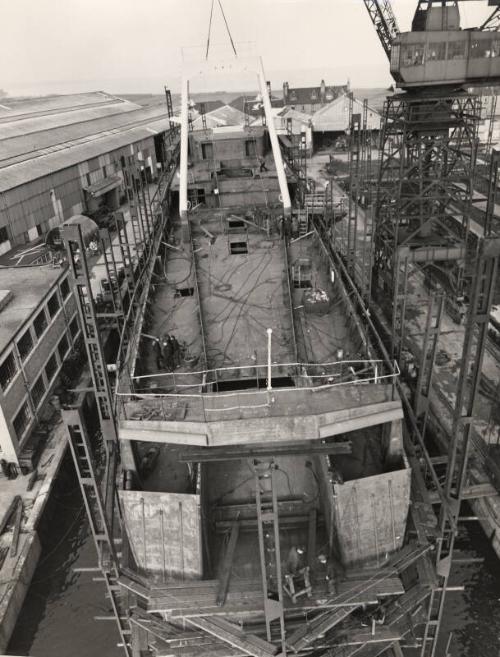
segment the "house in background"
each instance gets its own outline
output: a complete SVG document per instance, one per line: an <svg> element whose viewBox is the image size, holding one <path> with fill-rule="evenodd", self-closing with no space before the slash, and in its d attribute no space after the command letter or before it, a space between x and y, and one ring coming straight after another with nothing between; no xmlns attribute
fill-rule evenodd
<svg viewBox="0 0 500 657"><path fill-rule="evenodd" d="M297 110L311 114L315 112L319 109L329 104L341 95L349 92L349 84L337 86L333 85L327 85L322 79L320 85L316 87L304 87L290 88L288 82L283 82L283 104Z"/></svg>
<svg viewBox="0 0 500 657"><path fill-rule="evenodd" d="M334 101L315 112L312 117L314 149L320 148L326 146L330 146L347 135L349 131L350 97L344 93ZM367 128L372 131L374 138L378 136L380 130L382 118L381 114L368 105L367 120ZM363 101L355 98L353 100L353 114L358 114L363 115Z"/></svg>

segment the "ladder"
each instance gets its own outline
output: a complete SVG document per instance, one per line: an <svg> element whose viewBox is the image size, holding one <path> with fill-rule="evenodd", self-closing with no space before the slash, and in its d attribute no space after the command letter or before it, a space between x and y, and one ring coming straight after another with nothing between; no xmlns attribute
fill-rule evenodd
<svg viewBox="0 0 500 657"><path fill-rule="evenodd" d="M361 115L358 113L353 113L353 97L351 93L349 107L350 123L349 175L350 184L349 195L348 221L347 240L347 267L349 272L354 276L355 268L357 241L358 207L360 183L360 166L362 153Z"/></svg>
<svg viewBox="0 0 500 657"><path fill-rule="evenodd" d="M409 270L409 265L408 256L402 257L401 253L398 249L395 259L394 285L393 306L393 317L391 339L391 358L399 361L404 344L405 332L406 325L405 320L407 296L407 290Z"/></svg>
<svg viewBox="0 0 500 657"><path fill-rule="evenodd" d="M275 477L277 467L273 459L265 460L254 460L253 465L255 477L256 502L261 569L264 595L264 609L268 642L272 640L273 621L278 621L282 648L282 655L286 656L281 563L278 506Z"/></svg>
<svg viewBox="0 0 500 657"><path fill-rule="evenodd" d="M105 506L98 481L99 473L96 467L96 459L93 453L92 446L82 417L81 408L62 411L63 419L67 429L70 447L91 530L95 544L101 569L119 632L121 643L127 657L132 657L132 649L130 643L131 628L126 613L125 606L119 595L119 587L117 581L119 576L118 565L118 557L115 545L120 539L113 539L106 515ZM108 472L115 473L112 466ZM114 480L110 483L114 486Z"/></svg>
<svg viewBox="0 0 500 657"><path fill-rule="evenodd" d="M306 205L305 209L299 211L298 219L299 223L299 237L306 235L309 229L309 210Z"/></svg>

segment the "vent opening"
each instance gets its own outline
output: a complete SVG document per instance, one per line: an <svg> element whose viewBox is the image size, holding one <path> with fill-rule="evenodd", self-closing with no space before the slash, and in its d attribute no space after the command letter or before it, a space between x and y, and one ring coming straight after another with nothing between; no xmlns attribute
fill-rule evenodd
<svg viewBox="0 0 500 657"><path fill-rule="evenodd" d="M234 242L230 243L230 253L233 254L247 254L248 252L248 246L247 242Z"/></svg>

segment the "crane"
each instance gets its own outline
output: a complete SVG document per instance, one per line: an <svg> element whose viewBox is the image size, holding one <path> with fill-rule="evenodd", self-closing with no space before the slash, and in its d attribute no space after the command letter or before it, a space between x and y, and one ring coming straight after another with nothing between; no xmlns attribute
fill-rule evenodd
<svg viewBox="0 0 500 657"><path fill-rule="evenodd" d="M390 62L391 74L399 87L405 89L419 89L432 86L460 88L474 86L489 86L500 84L500 40L495 36L500 27L500 0L488 0L488 5L493 6L493 11L480 27L465 30L460 27L459 3L467 0L418 0L411 31L400 32L389 0L363 0L383 48Z"/></svg>
<svg viewBox="0 0 500 657"><path fill-rule="evenodd" d="M370 17L378 35L383 48L389 60L391 56L391 46L394 39L399 33L397 22L391 6L390 0L363 0Z"/></svg>

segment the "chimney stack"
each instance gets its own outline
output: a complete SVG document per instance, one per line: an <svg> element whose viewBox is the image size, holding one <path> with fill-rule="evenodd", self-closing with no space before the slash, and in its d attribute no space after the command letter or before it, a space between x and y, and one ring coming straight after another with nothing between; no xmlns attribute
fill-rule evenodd
<svg viewBox="0 0 500 657"><path fill-rule="evenodd" d="M288 82L284 82L283 85L283 99L284 105L287 105L288 103L288 98L289 86Z"/></svg>
<svg viewBox="0 0 500 657"><path fill-rule="evenodd" d="M320 99L323 104L326 102L326 85L324 79L322 79L320 85Z"/></svg>

